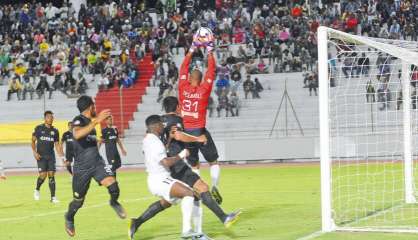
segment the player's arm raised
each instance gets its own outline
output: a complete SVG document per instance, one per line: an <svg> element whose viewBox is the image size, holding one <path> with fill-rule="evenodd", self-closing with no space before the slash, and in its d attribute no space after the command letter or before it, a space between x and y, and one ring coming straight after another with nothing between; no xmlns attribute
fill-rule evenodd
<svg viewBox="0 0 418 240"><path fill-rule="evenodd" d="M216 76L216 63L215 58L213 53L214 47L213 42L212 42L207 45L208 56L208 65L204 78L204 84L201 85L209 87L209 89L210 91L212 87Z"/></svg>
<svg viewBox="0 0 418 240"><path fill-rule="evenodd" d="M189 156L190 153L189 152L187 149L183 149L178 155L171 157L167 157L161 160L161 164L166 167L168 168L174 165L176 162Z"/></svg>
<svg viewBox="0 0 418 240"><path fill-rule="evenodd" d="M95 127L95 126L103 121L108 117L111 115L110 109L105 109L98 114L97 118L93 119L87 126L80 127L82 126L74 126L73 131L73 133L74 139L78 140L88 135Z"/></svg>

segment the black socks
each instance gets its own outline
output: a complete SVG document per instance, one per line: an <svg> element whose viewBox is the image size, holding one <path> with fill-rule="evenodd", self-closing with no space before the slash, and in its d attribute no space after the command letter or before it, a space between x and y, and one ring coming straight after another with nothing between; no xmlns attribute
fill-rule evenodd
<svg viewBox="0 0 418 240"><path fill-rule="evenodd" d="M157 214L165 209L161 204L160 201L157 201L150 205L146 211L139 217L136 219L135 220L136 226L138 227L153 217Z"/></svg>
<svg viewBox="0 0 418 240"><path fill-rule="evenodd" d="M74 198L72 202L71 201L68 208L68 212L66 214L66 218L71 221L74 221L74 217L77 211L82 207L84 202L84 198L80 199L78 199Z"/></svg>
<svg viewBox="0 0 418 240"><path fill-rule="evenodd" d="M206 206L220 219L222 223L224 222L227 216L225 213L216 202L213 198L210 192L205 192L200 194L202 202L205 206Z"/></svg>
<svg viewBox="0 0 418 240"><path fill-rule="evenodd" d="M39 191L42 184L44 183L45 179L46 178L41 179L43 178L38 177L36 186L36 190Z"/></svg>
<svg viewBox="0 0 418 240"><path fill-rule="evenodd" d="M111 198L110 200L110 204L116 204L120 194L120 190L117 182L114 182L114 183L108 186L107 188Z"/></svg>
<svg viewBox="0 0 418 240"><path fill-rule="evenodd" d="M51 194L51 198L54 197L55 197L56 185L54 176L50 177L49 178L49 186Z"/></svg>

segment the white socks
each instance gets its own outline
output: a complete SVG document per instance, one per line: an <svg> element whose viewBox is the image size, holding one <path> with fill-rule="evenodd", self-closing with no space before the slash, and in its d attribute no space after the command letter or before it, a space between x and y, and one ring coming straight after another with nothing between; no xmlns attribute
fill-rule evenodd
<svg viewBox="0 0 418 240"><path fill-rule="evenodd" d="M213 186L217 187L219 182L220 172L220 168L218 164L217 164L215 165L210 166L210 174L212 182L211 181L212 185Z"/></svg>
<svg viewBox="0 0 418 240"><path fill-rule="evenodd" d="M194 198L192 197L187 196L182 199L181 205L183 220L183 227L182 232L185 233L186 233L192 230L191 221L192 223L192 217L194 206Z"/></svg>
<svg viewBox="0 0 418 240"><path fill-rule="evenodd" d="M193 208L193 216L192 218L194 227L194 231L197 233L202 233L202 228L203 210L200 201L194 201Z"/></svg>
<svg viewBox="0 0 418 240"><path fill-rule="evenodd" d="M192 220L194 228L194 231L198 233L202 233L202 228L203 210L200 201L194 201L193 207L193 211ZM200 176L200 170L198 169L192 168L193 173L194 172Z"/></svg>

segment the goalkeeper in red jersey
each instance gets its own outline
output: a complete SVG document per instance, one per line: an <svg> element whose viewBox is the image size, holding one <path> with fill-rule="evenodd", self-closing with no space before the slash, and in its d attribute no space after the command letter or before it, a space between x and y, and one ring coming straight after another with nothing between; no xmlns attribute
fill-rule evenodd
<svg viewBox="0 0 418 240"><path fill-rule="evenodd" d="M179 84L179 100L181 109L181 113L184 123L184 132L191 135L196 136L205 135L208 140L206 144L200 143L189 143L185 146L190 151L190 155L187 159L189 164L194 168L197 173L199 168L199 157L198 152L200 151L210 166L210 172L212 183L211 191L216 201L221 205L222 198L218 190L218 186L220 171L218 163L218 152L213 140L209 132L206 128L206 117L208 104L216 74L216 64L213 52L214 48L214 37L210 30L202 27L194 37L192 45L183 62L180 69ZM192 60L193 52L200 47L206 47L208 55L208 63L205 75L199 69L192 69L189 75L189 66ZM202 29L205 34L202 39Z"/></svg>

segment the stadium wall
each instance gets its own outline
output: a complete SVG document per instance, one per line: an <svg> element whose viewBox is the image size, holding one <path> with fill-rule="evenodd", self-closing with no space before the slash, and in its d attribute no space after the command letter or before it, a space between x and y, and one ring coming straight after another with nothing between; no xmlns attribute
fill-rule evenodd
<svg viewBox="0 0 418 240"><path fill-rule="evenodd" d="M220 141L216 141L220 157L220 161L234 162L251 161L276 160L298 160L302 159L309 160L317 160L319 156L319 152L318 137L291 137L293 138L269 139L233 140ZM5 168L13 168L21 169L36 168L36 163L32 154L31 148L29 144L6 144L0 146L0 157L3 162ZM124 142L128 153L127 157L122 157L122 161L125 166L142 165L144 160L141 143L137 142ZM104 147L101 147L101 154L105 159ZM62 166L61 162L57 161L57 166Z"/></svg>

